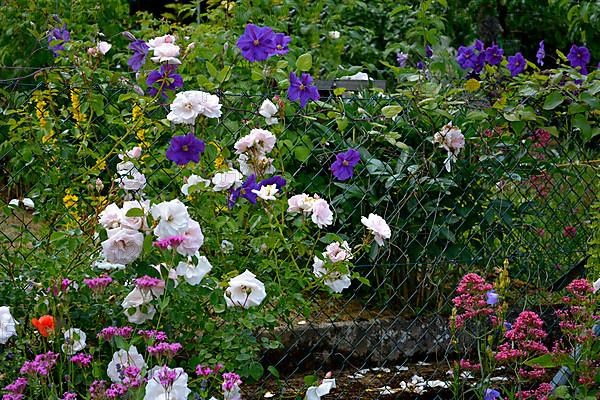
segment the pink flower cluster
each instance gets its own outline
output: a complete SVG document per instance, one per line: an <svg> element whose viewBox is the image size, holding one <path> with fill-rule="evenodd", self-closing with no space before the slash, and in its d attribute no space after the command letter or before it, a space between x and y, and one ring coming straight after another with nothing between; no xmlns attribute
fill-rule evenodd
<svg viewBox="0 0 600 400"><path fill-rule="evenodd" d="M547 400L553 389L552 385L548 383L544 383L539 385L537 389L522 391L515 393L515 399L524 400L528 399L543 400Z"/></svg>
<svg viewBox="0 0 600 400"><path fill-rule="evenodd" d="M52 368L56 363L60 354L49 352L42 354L37 355L33 361L26 361L21 368L20 371L21 374L38 374L43 376L47 376Z"/></svg>
<svg viewBox="0 0 600 400"><path fill-rule="evenodd" d="M239 375L235 373L231 372L227 373L224 373L222 376L224 380L222 387L223 391L229 392L233 391L242 384L242 382Z"/></svg>
<svg viewBox="0 0 600 400"><path fill-rule="evenodd" d="M170 236L153 242L153 245L163 250L168 249L172 249L176 248L187 239L182 235L176 235L174 236Z"/></svg>
<svg viewBox="0 0 600 400"><path fill-rule="evenodd" d="M87 278L82 281L90 290L96 294L102 293L106 288L114 280L110 276L106 275L102 275L99 277L89 279Z"/></svg>
<svg viewBox="0 0 600 400"><path fill-rule="evenodd" d="M533 146L537 148L543 148L547 147L550 142L551 138L551 136L550 132L541 128L538 128L533 135L532 142L533 142Z"/></svg>
<svg viewBox="0 0 600 400"><path fill-rule="evenodd" d="M70 360L71 362L80 367L88 367L91 363L92 359L92 355L88 355L83 353L78 353L71 357Z"/></svg>
<svg viewBox="0 0 600 400"><path fill-rule="evenodd" d="M457 309L457 314L454 322L456 328L460 328L464 326L465 322L476 317L485 316L489 317L494 324L496 320L493 307L492 309L487 301L487 293L493 289L493 285L485 282L485 279L474 273L469 273L464 276L460 282L456 291L458 296L451 300Z"/></svg>
<svg viewBox="0 0 600 400"><path fill-rule="evenodd" d="M19 377L12 383L3 388L10 393L3 394L2 400L20 400L24 398L24 394L23 393L28 384L28 380L23 377Z"/></svg>
<svg viewBox="0 0 600 400"><path fill-rule="evenodd" d="M138 288L144 290L142 289L150 290L148 289L159 288L164 288L165 283L160 279L151 277L147 275L142 276L142 277L135 279L135 283Z"/></svg>
<svg viewBox="0 0 600 400"><path fill-rule="evenodd" d="M208 376L212 374L213 373L217 374L223 367L223 365L221 364L217 364L212 368L207 366L197 365L195 370L197 375L200 376Z"/></svg>
<svg viewBox="0 0 600 400"><path fill-rule="evenodd" d="M153 330L138 330L137 334L144 337L147 340L164 341L168 340L168 338L165 332L161 331Z"/></svg>
<svg viewBox="0 0 600 400"><path fill-rule="evenodd" d="M171 360L176 354L178 352L182 349L182 345L179 343L174 343L160 342L156 344L150 346L149 345L147 349L150 355L158 357L165 356Z"/></svg>
<svg viewBox="0 0 600 400"><path fill-rule="evenodd" d="M535 175L530 176L528 183L529 187L533 189L538 196L542 198L546 198L550 193L553 187L553 181L552 176L545 171L544 170L541 174Z"/></svg>
<svg viewBox="0 0 600 400"><path fill-rule="evenodd" d="M96 336L105 340L105 341L109 341L115 337L121 337L125 339L130 338L134 330L132 327L126 326L122 327L108 326L110 327L103 328L101 332Z"/></svg>

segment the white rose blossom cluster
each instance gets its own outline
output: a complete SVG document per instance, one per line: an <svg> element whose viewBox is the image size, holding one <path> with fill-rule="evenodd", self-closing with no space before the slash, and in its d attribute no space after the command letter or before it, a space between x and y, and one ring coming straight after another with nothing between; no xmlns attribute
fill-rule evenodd
<svg viewBox="0 0 600 400"><path fill-rule="evenodd" d="M167 119L175 124L182 124L193 125L197 117L201 115L210 118L218 118L222 115L219 97L202 91L192 90L177 93L175 98L170 106L170 111L167 116Z"/></svg>
<svg viewBox="0 0 600 400"><path fill-rule="evenodd" d="M174 44L176 40L176 37L172 35L165 35L163 36L157 37L148 41L147 46L148 44L149 49L153 51L154 55L151 60L156 63L181 64L181 61L177 58L180 53L180 47Z"/></svg>
<svg viewBox="0 0 600 400"><path fill-rule="evenodd" d="M123 161L117 165L117 174L118 176L116 181L121 189L130 192L140 192L145 188L146 184L146 178L144 174L139 171L132 161Z"/></svg>
<svg viewBox="0 0 600 400"><path fill-rule="evenodd" d="M345 289L349 287L351 283L348 267L346 262L353 258L350 247L346 241L342 242L333 242L326 247L326 251L322 253L323 257L322 259L314 255L313 270L314 275L319 278L324 278L324 283L335 293L340 293ZM339 271L344 269L344 273Z"/></svg>
<svg viewBox="0 0 600 400"><path fill-rule="evenodd" d="M461 150L465 145L465 140L464 136L459 128L453 126L451 121L441 129L441 130L434 135L433 141L448 152L446 160L444 162L445 169L449 172L451 171L452 163L456 162L458 158L457 157Z"/></svg>
<svg viewBox="0 0 600 400"><path fill-rule="evenodd" d="M295 195L288 199L288 212L293 214L297 213L301 213L305 216L311 216L311 220L320 228L331 225L333 222L333 213L327 201L321 198L317 195L310 196L304 193L299 195Z"/></svg>
<svg viewBox="0 0 600 400"><path fill-rule="evenodd" d="M276 171L272 165L273 159L266 155L273 150L276 143L276 137L270 131L261 129L252 129L250 133L237 141L234 146L236 152L239 156L238 161L241 173L246 176L253 174L260 176L272 174Z"/></svg>
<svg viewBox="0 0 600 400"><path fill-rule="evenodd" d="M213 191L217 192L224 191L231 189L235 189L239 188L242 184L243 176L237 169L231 168L223 172L216 173L213 177L211 181L213 185Z"/></svg>

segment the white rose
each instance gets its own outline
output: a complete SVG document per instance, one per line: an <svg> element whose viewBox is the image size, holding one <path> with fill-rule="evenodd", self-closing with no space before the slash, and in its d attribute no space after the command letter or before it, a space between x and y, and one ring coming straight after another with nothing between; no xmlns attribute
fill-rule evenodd
<svg viewBox="0 0 600 400"><path fill-rule="evenodd" d="M185 91L177 94L173 102L170 106L170 111L166 118L176 124L194 124L198 115L204 115L210 118L217 118L221 116L221 105L218 96L200 91Z"/></svg>
<svg viewBox="0 0 600 400"><path fill-rule="evenodd" d="M0 306L0 344L6 344L9 338L17 335L16 328L16 322L11 314L8 306Z"/></svg>
<svg viewBox="0 0 600 400"><path fill-rule="evenodd" d="M153 300L153 296L151 291L143 291L136 286L125 298L122 303L121 306L125 309L136 307L138 307L144 304L147 304Z"/></svg>
<svg viewBox="0 0 600 400"><path fill-rule="evenodd" d="M176 39L176 37L172 35L168 34L166 35L154 38L148 41L147 44L150 49L153 49L163 44L168 43L175 43Z"/></svg>
<svg viewBox="0 0 600 400"><path fill-rule="evenodd" d="M238 187L242 184L243 175L239 171L235 169L231 169L227 171L220 173L216 173L212 179L213 187L213 191L224 191L229 189L233 187L234 189Z"/></svg>
<svg viewBox="0 0 600 400"><path fill-rule="evenodd" d="M370 213L368 217L361 216L361 223L367 227L369 231L373 233L375 240L380 246L384 244L384 239L389 239L391 236L391 231L388 225L384 219L376 214Z"/></svg>
<svg viewBox="0 0 600 400"><path fill-rule="evenodd" d="M198 257L198 261L197 266L193 264L190 257L187 262L180 262L177 267L177 274L183 277L187 283L193 286L198 285L204 277L212 270L212 266L208 260L205 256Z"/></svg>
<svg viewBox="0 0 600 400"><path fill-rule="evenodd" d="M145 187L146 183L146 177L136 168L132 162L128 161L117 164L117 172L119 176L117 179L120 188L129 191L136 191L141 190Z"/></svg>
<svg viewBox="0 0 600 400"><path fill-rule="evenodd" d="M249 271L247 269L245 272L233 278L229 282L229 286L225 292L225 299L228 307L241 306L239 307L248 308L260 305L266 297L266 293L264 284L256 278L256 276Z"/></svg>
<svg viewBox="0 0 600 400"><path fill-rule="evenodd" d="M194 220L190 219L188 225L186 229L182 234L184 238L183 242L176 248L177 252L182 255L186 256L190 256L196 254L204 242L204 237L198 222Z"/></svg>
<svg viewBox="0 0 600 400"><path fill-rule="evenodd" d="M34 209L35 205L32 199L28 198L24 198L22 202L23 202L23 206L27 209Z"/></svg>
<svg viewBox="0 0 600 400"><path fill-rule="evenodd" d="M107 370L107 374L112 381L117 383L121 383L124 377L123 372L127 366L135 366L141 370L147 367L142 355L139 354L137 348L132 345L127 352L123 349L119 350L113 354L112 360L109 364Z"/></svg>
<svg viewBox="0 0 600 400"><path fill-rule="evenodd" d="M268 99L265 99L261 105L259 109L259 114L264 117L265 117L267 125L273 125L278 123L278 119L273 116L277 115L278 107L272 102Z"/></svg>
<svg viewBox="0 0 600 400"><path fill-rule="evenodd" d="M333 213L330 208L326 200L322 199L316 199L312 205L312 214L311 218L314 223L320 228L333 224Z"/></svg>
<svg viewBox="0 0 600 400"><path fill-rule="evenodd" d="M190 188L202 187L207 188L210 186L210 180L205 179L197 175L192 174L187 178L187 182L181 187L181 192L188 197Z"/></svg>
<svg viewBox="0 0 600 400"><path fill-rule="evenodd" d="M330 393L331 389L336 388L336 384L335 379L324 379L320 385L316 387L312 386L308 388L305 398L305 400L320 400L322 396L326 395Z"/></svg>
<svg viewBox="0 0 600 400"><path fill-rule="evenodd" d="M121 217L120 221L121 227L137 230L146 229L148 228L146 217L148 213L150 206L150 200L141 201L135 200L133 201L124 201L123 206L121 210ZM144 215L140 217L127 217L127 212L132 209L141 209Z"/></svg>
<svg viewBox="0 0 600 400"><path fill-rule="evenodd" d="M165 62L168 64L181 64L181 62L178 58L180 51L180 47L171 43L163 43L151 49L154 51L154 57L151 57L151 60L156 63L160 63Z"/></svg>
<svg viewBox="0 0 600 400"><path fill-rule="evenodd" d="M81 329L75 328L71 328L64 332L64 337L65 343L61 347L63 352L68 355L72 355L82 350L86 347L86 340L87 336Z"/></svg>
<svg viewBox="0 0 600 400"><path fill-rule="evenodd" d="M326 252L322 253L329 258L332 263L334 263L349 260L353 258L350 248L346 240L341 244L338 242L334 242L330 244L326 247Z"/></svg>
<svg viewBox="0 0 600 400"><path fill-rule="evenodd" d="M351 285L351 281L348 274L341 274L336 271L328 271L324 266L325 262L315 255L313 263L313 272L315 276L319 278L323 277L325 278L324 283L335 293L340 293Z"/></svg>
<svg viewBox="0 0 600 400"><path fill-rule="evenodd" d="M156 220L160 220L154 230L154 234L160 239L181 234L187 229L190 219L186 206L179 199L175 199L170 201L160 203L152 206L151 211L152 217Z"/></svg>
<svg viewBox="0 0 600 400"><path fill-rule="evenodd" d="M122 210L114 203L110 203L99 215L99 224L103 226L106 229L119 228L122 216Z"/></svg>
<svg viewBox="0 0 600 400"><path fill-rule="evenodd" d="M151 370L149 374L149 378L145 388L145 395L143 400L186 400L191 392L191 391L188 387L188 376L182 368L176 368L172 369L166 366L161 367L156 367ZM171 384L166 387L161 383L160 376L166 374L173 371L176 378Z"/></svg>
<svg viewBox="0 0 600 400"><path fill-rule="evenodd" d="M94 268L95 267L104 270L120 270L125 269L125 265L121 264L118 264L110 263L105 260L98 260L93 263Z"/></svg>
<svg viewBox="0 0 600 400"><path fill-rule="evenodd" d="M335 40L339 39L341 35L339 31L330 31L328 34L329 38Z"/></svg>
<svg viewBox="0 0 600 400"><path fill-rule="evenodd" d="M156 308L152 305L145 305L136 307L134 312L130 314L131 309L126 309L124 312L127 318L130 323L138 324L142 324L147 321L152 319L156 312Z"/></svg>
<svg viewBox="0 0 600 400"><path fill-rule="evenodd" d="M112 45L104 41L102 41L97 43L96 50L103 55L104 55L111 49Z"/></svg>
<svg viewBox="0 0 600 400"><path fill-rule="evenodd" d="M116 228L107 230L108 238L101 243L103 256L109 262L115 264L128 264L136 260L142 252L142 249L144 238L142 233L130 229L120 228Z"/></svg>

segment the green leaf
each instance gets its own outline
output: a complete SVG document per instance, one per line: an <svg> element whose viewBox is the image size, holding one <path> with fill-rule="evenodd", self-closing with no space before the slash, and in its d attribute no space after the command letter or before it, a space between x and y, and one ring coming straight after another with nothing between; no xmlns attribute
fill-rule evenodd
<svg viewBox="0 0 600 400"><path fill-rule="evenodd" d="M298 146L294 148L294 153L295 157L298 161L303 162L307 160L310 157L311 151L308 147L304 146Z"/></svg>
<svg viewBox="0 0 600 400"><path fill-rule="evenodd" d="M393 105L391 106L387 106L383 107L381 111L384 116L388 118L392 118L398 115L403 109L403 107L398 105Z"/></svg>
<svg viewBox="0 0 600 400"><path fill-rule="evenodd" d="M212 78L217 78L218 72L216 68L210 61L206 61L206 67L209 74Z"/></svg>
<svg viewBox="0 0 600 400"><path fill-rule="evenodd" d="M544 368L553 368L561 366L565 366L573 369L575 362L569 355L565 354L560 354L548 353L529 360L525 361L525 364L529 366L538 366Z"/></svg>
<svg viewBox="0 0 600 400"><path fill-rule="evenodd" d="M563 95L559 92L551 92L546 98L543 105L543 109L548 110L552 110L561 104L564 100L564 99Z"/></svg>
<svg viewBox="0 0 600 400"><path fill-rule="evenodd" d="M306 375L308 376L304 376L304 382L306 386L311 386L317 382L318 380L318 378L314 375Z"/></svg>
<svg viewBox="0 0 600 400"><path fill-rule="evenodd" d="M126 214L126 217L142 217L144 216L144 212L143 209L139 208L132 208L128 210Z"/></svg>
<svg viewBox="0 0 600 400"><path fill-rule="evenodd" d="M255 361L249 364L249 372L250 376L256 380L260 379L264 373L264 369L260 363Z"/></svg>
<svg viewBox="0 0 600 400"><path fill-rule="evenodd" d="M312 55L309 53L305 53L298 57L296 64L297 69L303 72L305 72L309 71L312 67Z"/></svg>
<svg viewBox="0 0 600 400"><path fill-rule="evenodd" d="M267 367L267 369L275 378L279 379L280 375L278 371L274 366L271 365Z"/></svg>

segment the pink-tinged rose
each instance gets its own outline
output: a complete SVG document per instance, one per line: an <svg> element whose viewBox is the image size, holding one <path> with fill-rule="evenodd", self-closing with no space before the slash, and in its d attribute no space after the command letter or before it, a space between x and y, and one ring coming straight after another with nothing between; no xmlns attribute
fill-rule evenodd
<svg viewBox="0 0 600 400"><path fill-rule="evenodd" d="M154 53L154 57L150 57L153 62L160 63L166 62L168 64L181 64L181 62L178 58L180 51L180 47L171 43L163 43L153 49Z"/></svg>
<svg viewBox="0 0 600 400"><path fill-rule="evenodd" d="M198 222L191 219L190 220L187 228L182 235L184 239L176 248L177 252L182 255L187 256L191 256L197 253L204 241L204 237Z"/></svg>
<svg viewBox="0 0 600 400"><path fill-rule="evenodd" d="M333 214L326 200L322 199L316 199L313 204L312 209L312 214L311 218L314 223L320 228L331 225L333 221Z"/></svg>
<svg viewBox="0 0 600 400"><path fill-rule="evenodd" d="M109 263L126 265L134 261L138 258L142 251L144 237L142 233L130 229L120 228L116 228L107 230L108 235L107 239L101 243L103 256Z"/></svg>
<svg viewBox="0 0 600 400"><path fill-rule="evenodd" d="M314 201L314 199L308 195L303 193L304 194L295 195L288 199L288 213L299 213L301 212L307 214L311 212Z"/></svg>
<svg viewBox="0 0 600 400"><path fill-rule="evenodd" d="M229 286L226 290L224 296L228 307L239 307L248 308L260 305L266 297L265 285L259 280L250 271L246 270L245 272L233 278L229 282Z"/></svg>
<svg viewBox="0 0 600 400"><path fill-rule="evenodd" d="M122 217L122 210L114 203L110 203L99 215L99 224L103 226L106 229L119 228Z"/></svg>
<svg viewBox="0 0 600 400"><path fill-rule="evenodd" d="M391 231L388 225L384 219L376 214L370 213L368 217L361 217L361 221L374 236L374 238L377 244L382 245L384 244L384 239L389 239L391 236Z"/></svg>
<svg viewBox="0 0 600 400"><path fill-rule="evenodd" d="M334 263L349 260L353 258L348 244L345 240L343 243L335 242L332 243L327 246L325 254L333 264Z"/></svg>

